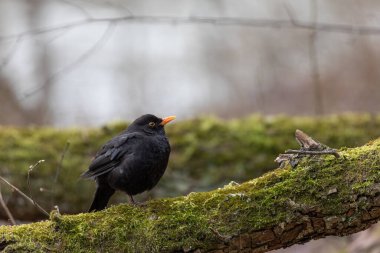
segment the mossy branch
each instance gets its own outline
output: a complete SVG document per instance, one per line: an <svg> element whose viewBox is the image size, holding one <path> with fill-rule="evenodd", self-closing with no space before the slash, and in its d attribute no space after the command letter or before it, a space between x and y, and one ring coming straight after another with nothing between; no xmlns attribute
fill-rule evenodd
<svg viewBox="0 0 380 253"><path fill-rule="evenodd" d="M244 252L264 252L331 235L343 236L363 230L380 219L380 138L364 146L357 148L339 150L341 157L328 156L303 158L295 170L288 166L283 169L278 169L259 178L240 184L232 183L222 188L208 192L191 193L187 196L149 201L146 206L137 207L126 204L114 206L101 212L61 216L55 212L51 214L51 220L19 226L0 226L0 247L6 252L225 252L239 251Z"/></svg>
<svg viewBox="0 0 380 253"><path fill-rule="evenodd" d="M172 151L168 168L160 182L148 195L153 198L184 195L192 191L209 191L232 181L243 182L261 175L267 171L275 169L276 165L273 161L277 155L287 149L298 148L296 143L292 138L295 128L300 128L321 142L331 147L353 147L360 146L372 139L380 136L380 115L363 114L359 115L346 114L342 115L318 117L292 117L286 116L264 117L257 115L239 119L226 121L209 117L176 122L166 128L172 147ZM46 210L51 210L57 204L62 213L77 213L88 209L95 186L94 182L78 180L79 176L86 170L93 156L103 143L124 129L127 124L121 123L93 129L59 129L47 127L32 127L20 128L0 126L0 175L24 192L32 194L37 202ZM10 210L16 219L27 220L45 219L44 215L36 208L17 194L10 192L8 187L3 187L3 195ZM46 161L31 172L29 187L27 182L29 166L42 159ZM115 203L125 201L125 195L116 195L111 201ZM0 217L5 219L8 215L0 209Z"/></svg>

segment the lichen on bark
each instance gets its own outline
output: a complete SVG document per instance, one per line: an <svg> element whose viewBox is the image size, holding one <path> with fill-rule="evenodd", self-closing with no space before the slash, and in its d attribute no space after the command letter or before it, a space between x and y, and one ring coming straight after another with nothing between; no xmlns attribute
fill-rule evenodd
<svg viewBox="0 0 380 253"><path fill-rule="evenodd" d="M351 149L343 148L339 150L340 158L332 156L303 158L295 170L288 166L268 173L259 178L251 180L241 184L231 183L221 188L208 192L191 193L186 196L152 200L144 206L133 206L126 204L113 206L101 212L72 215L60 215L53 213L50 220L21 226L0 226L0 245L6 245L3 252L163 252L188 252L192 251L205 252L227 252L235 250L243 252L263 252L330 235L345 235L365 229L380 219L380 138L361 147Z"/></svg>

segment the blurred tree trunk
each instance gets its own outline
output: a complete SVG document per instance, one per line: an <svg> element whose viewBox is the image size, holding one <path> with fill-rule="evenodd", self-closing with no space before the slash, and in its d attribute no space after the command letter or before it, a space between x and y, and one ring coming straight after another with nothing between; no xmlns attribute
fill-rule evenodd
<svg viewBox="0 0 380 253"><path fill-rule="evenodd" d="M32 108L28 109L32 115L31 123L39 125L43 124L47 124L51 123L48 115L49 113L49 103L51 87L53 81L54 81L51 77L51 73L50 66L51 62L50 60L48 43L44 37L41 38L35 37L33 51L35 62L34 66L36 70L35 72L37 76L36 81L37 79L36 89L41 89L36 93L32 95L38 97L38 98ZM30 25L30 29L34 29L39 27L43 16L44 5L46 5L46 1L36 0L30 0L26 2L29 6L28 18Z"/></svg>
<svg viewBox="0 0 380 253"><path fill-rule="evenodd" d="M33 43L32 47L34 58L34 65L36 78L33 78L39 83L30 85L25 84L25 90L32 90L41 87L37 92L30 95L26 94L22 94L22 91L16 91L11 88L12 84L5 76L0 76L0 100L2 104L0 111L0 124L5 125L25 125L30 124L39 125L51 123L49 115L49 104L51 85L49 78L51 74L50 67L50 63L49 51L44 39L42 39L37 37L27 43ZM35 0L31 0L24 3L28 5L28 10L26 20L30 30L38 27L41 16L41 12L43 7L43 1ZM34 100L31 102L25 100L32 99Z"/></svg>
<svg viewBox="0 0 380 253"><path fill-rule="evenodd" d="M11 84L4 78L0 78L0 99L1 103L0 112L0 124L5 125L25 125L29 122L30 118L29 119L29 114L20 104L16 95L10 87Z"/></svg>

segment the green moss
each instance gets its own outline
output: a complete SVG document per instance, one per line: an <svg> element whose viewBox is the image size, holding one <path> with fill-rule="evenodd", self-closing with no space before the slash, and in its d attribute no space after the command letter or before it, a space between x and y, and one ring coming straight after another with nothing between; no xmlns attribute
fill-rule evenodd
<svg viewBox="0 0 380 253"><path fill-rule="evenodd" d="M346 114L318 118L281 116L271 117L263 117L256 115L241 119L226 121L214 118L204 118L182 121L167 126L167 131L172 147L172 152L168 170L158 185L148 194L151 198L175 196L186 194L191 191L205 191L222 186L230 181L242 182L261 175L277 166L273 161L278 154L289 148L296 148L297 144L294 140L294 130L300 128L318 140L332 147L352 147L360 145L380 135L380 116ZM43 158L46 162L38 166L31 172L31 191L36 200L49 211L54 205L58 205L62 213L76 213L87 209L94 190L94 182L78 180L80 174L87 169L92 157L103 143L126 127L126 123L117 123L97 129L81 129L25 128L0 127L0 162L1 174L25 192L29 192L26 182L28 167ZM15 216L24 219L33 219L42 217L38 211L22 199L9 192L5 192L6 197L11 195L8 203ZM65 155L57 182L54 179L61 156L67 142L71 143ZM113 198L113 203L126 201L125 195L119 194ZM311 177L310 182L318 183Z"/></svg>
<svg viewBox="0 0 380 253"><path fill-rule="evenodd" d="M240 184L233 183L209 192L191 193L187 196L149 201L146 206L138 207L127 205L118 205L97 213L60 216L53 212L51 221L42 222L19 226L0 226L0 238L15 242L6 248L6 252L44 252L48 251L73 252L160 252L200 248L207 249L218 239L213 231L230 236L265 228L294 219L299 208L317 208L319 213L325 215L337 215L347 212L347 201L353 197L364 194L371 195L370 187L380 182L380 139L359 148L340 150L341 157L336 159L332 156L316 158L305 158L295 170L288 166L284 169L278 169L268 173L259 178ZM365 202L358 201L359 212L367 207ZM337 189L331 194L329 189ZM293 207L288 201L294 202Z"/></svg>

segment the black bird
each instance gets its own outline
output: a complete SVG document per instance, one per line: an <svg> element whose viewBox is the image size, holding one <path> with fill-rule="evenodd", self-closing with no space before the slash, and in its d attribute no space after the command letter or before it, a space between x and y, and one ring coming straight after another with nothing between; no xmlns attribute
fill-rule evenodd
<svg viewBox="0 0 380 253"><path fill-rule="evenodd" d="M95 179L97 183L97 187L93 201L91 206L88 212L101 210L106 207L109 200L117 189L126 193L133 205L135 203L132 196L151 189L156 185L164 173L168 163L170 152L170 145L165 134L164 126L171 121L175 119L175 116L166 117L162 119L150 114L146 114L137 119L123 132L106 143L98 152L89 167L87 171L82 174L81 178L91 178Z"/></svg>

